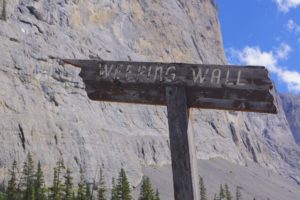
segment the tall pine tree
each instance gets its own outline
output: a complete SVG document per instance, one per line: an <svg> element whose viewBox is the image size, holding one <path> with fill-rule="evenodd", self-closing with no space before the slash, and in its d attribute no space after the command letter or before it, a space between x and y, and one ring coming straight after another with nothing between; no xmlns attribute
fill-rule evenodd
<svg viewBox="0 0 300 200"><path fill-rule="evenodd" d="M140 193L139 200L155 200L155 196L154 192L152 188L152 185L150 181L149 177L143 177L142 184L140 189Z"/></svg>
<svg viewBox="0 0 300 200"><path fill-rule="evenodd" d="M66 173L64 177L64 193L63 200L73 200L73 179L71 170L68 168L67 167Z"/></svg>
<svg viewBox="0 0 300 200"><path fill-rule="evenodd" d="M53 184L51 188L51 192L50 197L51 200L62 200L63 196L63 192L64 184L63 184L61 179L62 177L62 170L65 169L64 163L62 159L57 162L57 166L54 169L54 173Z"/></svg>
<svg viewBox="0 0 300 200"><path fill-rule="evenodd" d="M6 198L5 193L1 192L0 193L0 200L6 200Z"/></svg>
<svg viewBox="0 0 300 200"><path fill-rule="evenodd" d="M223 188L222 184L220 185L219 198L220 200L224 200L226 197L225 190Z"/></svg>
<svg viewBox="0 0 300 200"><path fill-rule="evenodd" d="M11 177L9 181L8 180L8 184L6 192L7 199L12 200L18 200L17 197L18 188L17 187L17 182L16 173L17 167L17 163L15 160L12 165L12 170L11 168L10 175Z"/></svg>
<svg viewBox="0 0 300 200"><path fill-rule="evenodd" d="M155 196L155 200L160 200L159 192L157 188L156 190Z"/></svg>
<svg viewBox="0 0 300 200"><path fill-rule="evenodd" d="M219 200L220 199L217 195L216 193L214 196L214 199L212 200Z"/></svg>
<svg viewBox="0 0 300 200"><path fill-rule="evenodd" d="M37 171L35 176L36 178L34 186L35 188L35 196L36 200L44 200L48 199L46 197L46 190L44 176L43 172L41 168L41 164L42 163L38 162Z"/></svg>
<svg viewBox="0 0 300 200"><path fill-rule="evenodd" d="M239 186L237 186L236 191L236 200L242 200L241 187Z"/></svg>
<svg viewBox="0 0 300 200"><path fill-rule="evenodd" d="M78 184L77 199L78 200L89 200L86 197L86 184L82 168L80 166L80 180Z"/></svg>
<svg viewBox="0 0 300 200"><path fill-rule="evenodd" d="M21 182L23 200L34 200L35 196L35 188L34 190L35 179L34 162L31 154L29 153L28 152L27 159L24 163L23 168L23 170Z"/></svg>
<svg viewBox="0 0 300 200"><path fill-rule="evenodd" d="M2 11L1 15L2 15L0 18L1 20L2 18L5 22L7 18L6 7L6 0L3 0L2 7Z"/></svg>
<svg viewBox="0 0 300 200"><path fill-rule="evenodd" d="M205 185L202 177L200 175L199 179L200 193L200 200L207 200L207 197Z"/></svg>
<svg viewBox="0 0 300 200"><path fill-rule="evenodd" d="M227 184L225 184L225 190L226 200L232 200L232 198L231 193Z"/></svg>
<svg viewBox="0 0 300 200"><path fill-rule="evenodd" d="M118 193L117 184L116 186L115 180L116 179L112 178L112 185L111 196L111 200L119 200Z"/></svg>
<svg viewBox="0 0 300 200"><path fill-rule="evenodd" d="M155 200L160 200L160 196L159 191L160 190L156 189Z"/></svg>
<svg viewBox="0 0 300 200"><path fill-rule="evenodd" d="M100 167L99 178L99 183L97 193L97 200L106 200L106 193L105 195L106 191L105 181L104 178L103 171L102 167Z"/></svg>
<svg viewBox="0 0 300 200"><path fill-rule="evenodd" d="M86 185L86 195L85 195L87 200L91 200L92 196L91 188L89 184L87 182Z"/></svg>
<svg viewBox="0 0 300 200"><path fill-rule="evenodd" d="M117 190L118 194L118 198L121 200L132 200L131 193L130 185L125 171L123 168L120 171L118 179Z"/></svg>

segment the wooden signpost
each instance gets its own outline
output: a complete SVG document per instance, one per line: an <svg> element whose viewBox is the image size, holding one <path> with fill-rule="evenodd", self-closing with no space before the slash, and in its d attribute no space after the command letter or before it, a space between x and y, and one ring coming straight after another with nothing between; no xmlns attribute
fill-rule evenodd
<svg viewBox="0 0 300 200"><path fill-rule="evenodd" d="M193 144L193 135L187 133L188 125L188 108L197 108L216 109L240 111L268 113L277 114L277 106L273 84L269 77L266 67L252 66L208 65L177 63L161 63L139 62L115 61L85 60L63 60L64 62L81 68L80 74L86 86L86 91L89 98L93 100L162 105L167 105L172 164L175 200L199 200L198 183L196 169L196 158Z"/></svg>

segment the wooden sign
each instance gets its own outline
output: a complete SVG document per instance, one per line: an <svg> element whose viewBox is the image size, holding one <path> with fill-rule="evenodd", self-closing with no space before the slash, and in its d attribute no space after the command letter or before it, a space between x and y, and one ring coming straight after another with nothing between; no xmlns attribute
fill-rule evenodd
<svg viewBox="0 0 300 200"><path fill-rule="evenodd" d="M265 67L253 66L212 65L208 65L177 63L157 63L143 62L111 61L87 60L62 60L65 62L81 68L80 76L83 78L89 98L93 100L108 101L162 105L166 105L165 87L170 86L181 86L186 88L188 103L188 107L229 110L253 112L272 113L277 113L276 101L274 89L272 82L269 78L267 69Z"/></svg>
<svg viewBox="0 0 300 200"><path fill-rule="evenodd" d="M173 175L174 197L175 200L199 200L198 181L198 177L196 165L197 161L193 143L193 134L188 133L188 108L192 107L247 111L251 111L269 113L277 113L273 84L268 76L268 71L263 67L246 66L242 67L232 66L210 65L203 65L176 63L157 63L102 61L94 60L62 60L65 62L81 68L80 76L83 78L88 96L93 100L104 101L111 101L137 103L167 105L170 142Z"/></svg>

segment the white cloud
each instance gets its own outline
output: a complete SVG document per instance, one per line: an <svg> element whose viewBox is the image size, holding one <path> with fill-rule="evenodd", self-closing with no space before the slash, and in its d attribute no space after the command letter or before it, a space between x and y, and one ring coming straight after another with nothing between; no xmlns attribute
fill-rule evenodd
<svg viewBox="0 0 300 200"><path fill-rule="evenodd" d="M251 47L247 46L242 50L229 49L229 60L235 60L242 64L253 65L266 66L269 71L276 74L280 80L287 84L287 87L290 92L300 93L300 72L288 70L283 67L279 66L279 60L287 59L288 55L291 50L290 46L284 43L283 43L274 51L263 51L258 47Z"/></svg>
<svg viewBox="0 0 300 200"><path fill-rule="evenodd" d="M291 47L285 43L281 43L279 47L277 49L275 53L277 54L275 55L277 59L277 60L282 59L287 59L288 57L289 52L290 54L291 48Z"/></svg>
<svg viewBox="0 0 300 200"><path fill-rule="evenodd" d="M287 83L288 89L288 90L293 92L300 93L300 73L295 71L284 70L280 70L282 71L278 74L282 77L280 77L283 81Z"/></svg>
<svg viewBox="0 0 300 200"><path fill-rule="evenodd" d="M300 25L299 25L292 20L290 19L287 24L287 27L289 31L297 33L300 33Z"/></svg>
<svg viewBox="0 0 300 200"><path fill-rule="evenodd" d="M280 11L284 12L288 12L291 8L295 8L299 6L300 6L300 0L274 0L277 4L278 7Z"/></svg>
<svg viewBox="0 0 300 200"><path fill-rule="evenodd" d="M294 21L290 19L289 21L288 19L287 27L290 32L294 33L297 37L300 36L300 29L300 25L299 25ZM300 43L300 37L299 37L297 41L298 41L299 45Z"/></svg>

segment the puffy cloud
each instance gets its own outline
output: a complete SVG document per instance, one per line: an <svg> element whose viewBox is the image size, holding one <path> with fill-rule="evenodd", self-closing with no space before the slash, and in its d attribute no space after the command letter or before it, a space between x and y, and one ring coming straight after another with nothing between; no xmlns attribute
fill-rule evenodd
<svg viewBox="0 0 300 200"><path fill-rule="evenodd" d="M287 83L288 90L292 92L299 93L300 93L300 73L295 71L283 70L281 70L279 74L280 78L285 82Z"/></svg>
<svg viewBox="0 0 300 200"><path fill-rule="evenodd" d="M263 51L258 47L251 47L247 46L242 50L230 49L228 53L229 53L229 62L234 61L238 62L242 64L251 65L266 66L270 72L275 73L281 81L282 81L286 84L289 91L296 93L300 93L300 72L296 71L292 71L278 65L280 60L287 59L288 55L291 50L290 46L284 43L283 43L274 51Z"/></svg>
<svg viewBox="0 0 300 200"><path fill-rule="evenodd" d="M300 29L300 25L299 25L294 21L290 19L287 24L287 27L290 32L294 33L297 37L300 36ZM299 42L300 45L300 37L299 37L297 41Z"/></svg>
<svg viewBox="0 0 300 200"><path fill-rule="evenodd" d="M280 11L284 12L288 12L291 8L297 8L295 7L300 6L300 0L274 0L277 4L278 7Z"/></svg>
<svg viewBox="0 0 300 200"><path fill-rule="evenodd" d="M287 27L289 31L297 33L300 33L300 25L299 25L292 20L290 19L287 24Z"/></svg>
<svg viewBox="0 0 300 200"><path fill-rule="evenodd" d="M278 47L275 53L277 54L275 56L277 60L282 59L287 59L288 57L289 52L290 54L291 48L291 47L285 43L281 43L279 47L279 49Z"/></svg>

